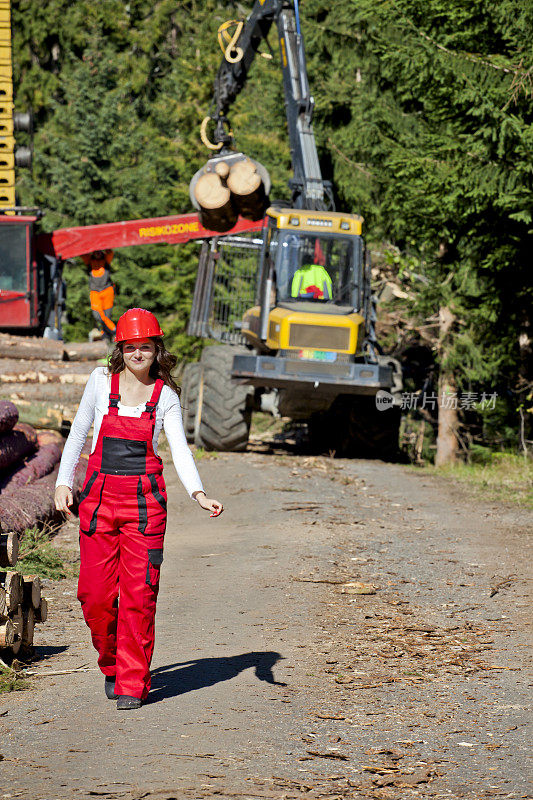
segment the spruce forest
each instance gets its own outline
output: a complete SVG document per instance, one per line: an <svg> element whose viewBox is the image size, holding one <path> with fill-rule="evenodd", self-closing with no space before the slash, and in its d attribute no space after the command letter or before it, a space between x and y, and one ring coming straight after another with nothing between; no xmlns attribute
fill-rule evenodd
<svg viewBox="0 0 533 800"><path fill-rule="evenodd" d="M379 306L378 313L397 322L383 328L383 347L405 359L407 392L426 386L458 392L498 394L494 408L471 407L460 411L464 447L475 442L495 448L525 449L532 436L531 222L533 71L533 5L519 0L331 0L303 0L300 6L311 87L316 103L314 126L324 176L334 183L337 208L362 215L376 276L385 274L402 291ZM225 20L246 18L252 4L205 0L13 0L14 97L18 108L31 107L35 116L33 171L18 171L20 203L44 209L43 229L190 212L188 181L209 156L198 133L211 102L214 78L222 57L216 31ZM130 306L145 306L160 316L179 360L197 360L203 343L185 334L196 273L198 245L175 246L157 245L118 250L112 266L118 294L114 317ZM272 198L289 200L290 159L279 58L255 60L248 83L230 114L237 147L267 166L273 179ZM66 266L68 337L84 339L92 326L85 266L77 259ZM429 353L430 367L423 374L412 366L421 350Z"/></svg>

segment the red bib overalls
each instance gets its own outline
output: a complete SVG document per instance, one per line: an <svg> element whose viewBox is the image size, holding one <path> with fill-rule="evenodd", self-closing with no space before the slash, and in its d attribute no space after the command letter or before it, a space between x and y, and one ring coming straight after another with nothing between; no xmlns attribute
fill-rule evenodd
<svg viewBox="0 0 533 800"><path fill-rule="evenodd" d="M108 414L103 417L95 449L90 456L79 507L81 560L78 595L86 622L90 629L93 643L99 655L98 663L105 676L116 676L115 693L145 699L150 689L150 666L154 644L154 624L167 511L165 483L162 474L162 461L153 451L153 438L156 407L164 382L156 380L152 396L140 418L118 416L119 388L119 375L115 373L112 377Z"/></svg>

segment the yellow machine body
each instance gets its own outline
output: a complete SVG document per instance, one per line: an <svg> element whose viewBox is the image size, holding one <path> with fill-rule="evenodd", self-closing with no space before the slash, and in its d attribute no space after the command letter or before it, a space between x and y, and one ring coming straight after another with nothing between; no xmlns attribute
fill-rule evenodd
<svg viewBox="0 0 533 800"><path fill-rule="evenodd" d="M265 348L271 350L301 351L314 350L354 355L361 349L364 333L364 319L358 312L342 316L324 313L310 313L294 311L283 308L273 308L269 314L268 335ZM257 347L264 346L259 339L260 306L254 306L244 314L242 332L250 343ZM304 352L301 357L306 357Z"/></svg>
<svg viewBox="0 0 533 800"><path fill-rule="evenodd" d="M0 211L4 208L12 208L16 205L15 190L15 167L14 152L15 148L13 112L12 56L11 33L11 5L10 0L0 0Z"/></svg>
<svg viewBox="0 0 533 800"><path fill-rule="evenodd" d="M270 207L266 213L275 223L275 227L280 230L290 230L315 233L322 231L330 233L362 235L362 225L364 221L362 216L337 212L332 212Z"/></svg>
<svg viewBox="0 0 533 800"><path fill-rule="evenodd" d="M331 313L325 306L323 312L317 311L309 312L279 307L275 307L269 311L267 341L261 341L259 333L261 310L260 306L254 306L246 311L243 317L242 333L255 348L263 351L294 351L294 355L303 359L316 358L318 354L337 353L345 356L356 355L361 352L365 331L365 318L359 312L342 315ZM314 211L285 208L269 208L267 214L270 218L272 227L278 230L291 230L297 233L324 233L362 236L362 216L336 212Z"/></svg>

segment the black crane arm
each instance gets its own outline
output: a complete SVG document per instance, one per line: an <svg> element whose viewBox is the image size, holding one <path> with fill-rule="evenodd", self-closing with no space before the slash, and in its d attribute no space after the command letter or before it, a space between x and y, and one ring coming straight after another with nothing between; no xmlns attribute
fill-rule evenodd
<svg viewBox="0 0 533 800"><path fill-rule="evenodd" d="M242 57L233 63L224 58L216 76L214 99L215 142L231 146L231 135L228 131L227 113L231 105L245 85L249 71L261 44L267 37L273 23L277 24L293 174L289 184L293 194L293 204L295 208L324 209L333 207L331 185L322 178L312 123L314 101L310 94L303 39L300 29L298 7L298 0L257 0L233 47L242 50Z"/></svg>

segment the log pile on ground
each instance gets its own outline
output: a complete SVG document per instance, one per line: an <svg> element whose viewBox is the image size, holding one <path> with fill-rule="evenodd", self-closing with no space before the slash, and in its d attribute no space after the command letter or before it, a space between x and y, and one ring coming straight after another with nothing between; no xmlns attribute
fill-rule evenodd
<svg viewBox="0 0 533 800"><path fill-rule="evenodd" d="M7 564L2 557L5 553L4 549L0 554L0 566L9 568L0 572L0 658L8 654L24 658L29 657L33 651L34 628L36 623L44 623L48 615L48 602L42 595L41 581L38 575L23 575L9 567L15 567L16 557L12 555ZM7 535L13 537L14 533Z"/></svg>
<svg viewBox="0 0 533 800"><path fill-rule="evenodd" d="M46 599L42 597L40 577L36 575L22 575L14 569L18 559L20 536L28 528L55 516L54 489L58 465L62 454L63 438L59 433L49 430L37 432L30 425L18 422L19 415L17 407L9 401L0 401L0 657L7 653L21 657L31 656L35 623L46 622L48 610Z"/></svg>
<svg viewBox="0 0 533 800"><path fill-rule="evenodd" d="M53 497L57 466L61 457L63 442L62 436L54 431L42 431L38 433L30 425L18 422L18 408L10 401L0 401L0 473L0 525L1 537L14 535L19 536L27 528L51 518L55 513ZM0 544L0 557L2 552L2 544Z"/></svg>
<svg viewBox="0 0 533 800"><path fill-rule="evenodd" d="M75 361L93 361L107 356L107 347L105 341L77 343L65 343L60 341L35 337L24 337L7 334L0 334L0 359L28 361L46 361L50 362Z"/></svg>

